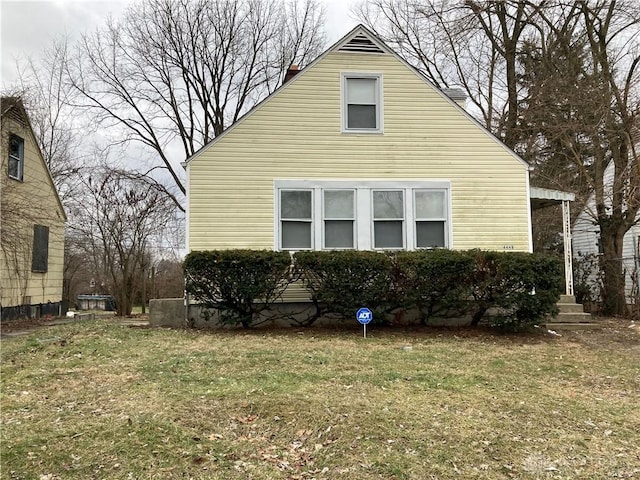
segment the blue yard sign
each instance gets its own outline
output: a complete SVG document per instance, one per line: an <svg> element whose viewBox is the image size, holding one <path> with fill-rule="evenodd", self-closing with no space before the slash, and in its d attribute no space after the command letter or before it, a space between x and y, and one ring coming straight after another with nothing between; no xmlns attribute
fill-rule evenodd
<svg viewBox="0 0 640 480"><path fill-rule="evenodd" d="M372 321L373 315L370 309L363 307L358 310L356 314L356 317L359 322L360 323L364 325L368 324Z"/></svg>
<svg viewBox="0 0 640 480"><path fill-rule="evenodd" d="M370 309L363 307L358 310L356 314L356 318L359 323L363 325L363 337L366 338L366 325L372 321L373 315Z"/></svg>

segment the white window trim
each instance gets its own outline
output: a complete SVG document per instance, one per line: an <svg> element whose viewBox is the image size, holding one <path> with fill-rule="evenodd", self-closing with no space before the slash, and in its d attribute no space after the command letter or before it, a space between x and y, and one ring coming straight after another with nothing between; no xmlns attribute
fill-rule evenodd
<svg viewBox="0 0 640 480"><path fill-rule="evenodd" d="M445 200L444 204L445 212L444 217L419 218L416 211L415 198L416 193L422 189L417 188L412 190L412 200L414 204L412 207L413 213L413 226L414 230L413 237L414 245L417 250L426 250L434 248L432 247L418 247L417 242L417 228L415 228L416 223L420 221L445 221L444 236L444 240L445 248L449 248L451 235L450 231L451 227L450 216L450 202L451 196L448 188L435 188L423 189L426 190L443 192L445 196Z"/></svg>
<svg viewBox="0 0 640 480"><path fill-rule="evenodd" d="M371 224L371 239L372 249L386 251L396 250L401 251L406 249L407 245L407 228L408 224L407 219L407 207L408 209L407 200L407 191L411 192L413 189L399 188L372 188L370 191L370 203L372 207ZM374 202L373 197L375 192L402 192L402 206L403 214L402 218L384 219L375 219L375 211L373 207ZM402 226L402 247L375 248L375 222L384 222L386 221L400 221Z"/></svg>
<svg viewBox="0 0 640 480"><path fill-rule="evenodd" d="M445 248L454 249L452 229L452 191L451 182L445 179L419 180L412 179L408 180L344 180L322 179L315 180L301 179L276 179L274 183L273 189L274 201L274 245L276 250L281 251L280 206L280 190L312 190L312 230L311 249L324 249L324 229L323 190L355 190L355 230L354 249L383 251L391 249L373 249L373 213L372 194L373 190L404 190L404 225L403 229L404 243L404 250L417 250L415 225L416 219L414 204L415 190L439 190L445 192L445 206L446 210L445 227Z"/></svg>
<svg viewBox="0 0 640 480"><path fill-rule="evenodd" d="M355 249L358 243L358 213L357 208L358 204L357 197L357 190L352 188L324 188L319 191L321 192L322 204L321 221L320 221L322 229L321 239L322 250L346 250ZM348 191L353 192L353 219L327 218L325 214L325 191ZM326 247L325 221L332 221L333 220L342 221L340 220L353 221L352 234L352 241L353 247L349 248L330 247Z"/></svg>
<svg viewBox="0 0 640 480"><path fill-rule="evenodd" d="M275 232L277 236L277 251L297 251L306 250L304 251L314 250L316 244L315 239L317 236L317 232L315 231L317 228L315 219L318 218L316 207L316 193L313 188L303 187L292 187L290 188L280 188L276 189L275 193L277 200L276 206L277 208L275 217L276 219L276 227ZM311 219L281 219L280 202L280 191L311 191ZM283 221L286 222L301 222L310 223L311 227L311 237L310 248L297 248L296 250L284 249L282 247L282 230L281 226Z"/></svg>
<svg viewBox="0 0 640 480"><path fill-rule="evenodd" d="M380 134L384 133L384 120L383 83L383 77L382 73L368 72L341 72L340 106L341 118L341 129L342 133L359 134ZM347 118L348 112L347 103L346 86L348 78L373 78L377 80L376 99L377 110L376 108L377 125L377 129L364 129L348 128Z"/></svg>

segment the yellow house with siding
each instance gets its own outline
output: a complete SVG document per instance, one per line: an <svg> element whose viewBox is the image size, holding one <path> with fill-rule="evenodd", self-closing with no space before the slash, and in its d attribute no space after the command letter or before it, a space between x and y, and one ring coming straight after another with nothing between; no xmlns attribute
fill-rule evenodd
<svg viewBox="0 0 640 480"><path fill-rule="evenodd" d="M18 315L59 314L63 291L64 228L66 217L51 176L40 150L21 99L12 97L2 97L0 104L1 113L0 208L0 298L3 319Z"/></svg>
<svg viewBox="0 0 640 480"><path fill-rule="evenodd" d="M357 27L187 161L187 251L237 248L287 250L319 249L406 250L435 247L532 252L529 188L529 170L527 164L479 124L464 109L415 70L364 26Z"/></svg>

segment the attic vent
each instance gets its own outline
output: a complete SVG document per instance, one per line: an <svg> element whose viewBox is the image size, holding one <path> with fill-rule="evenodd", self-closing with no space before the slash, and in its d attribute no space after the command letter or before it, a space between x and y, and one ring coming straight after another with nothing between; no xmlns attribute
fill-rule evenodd
<svg viewBox="0 0 640 480"><path fill-rule="evenodd" d="M360 33L344 44L342 46L338 51L347 52L356 52L379 53L385 53L382 49L364 34Z"/></svg>

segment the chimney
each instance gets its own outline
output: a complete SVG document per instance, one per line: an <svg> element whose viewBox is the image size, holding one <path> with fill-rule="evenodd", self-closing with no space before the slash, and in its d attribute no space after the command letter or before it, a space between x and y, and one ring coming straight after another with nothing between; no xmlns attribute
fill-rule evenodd
<svg viewBox="0 0 640 480"><path fill-rule="evenodd" d="M300 72L298 65L294 64L292 64L287 70L287 71L284 78L283 84L286 83L296 75Z"/></svg>

